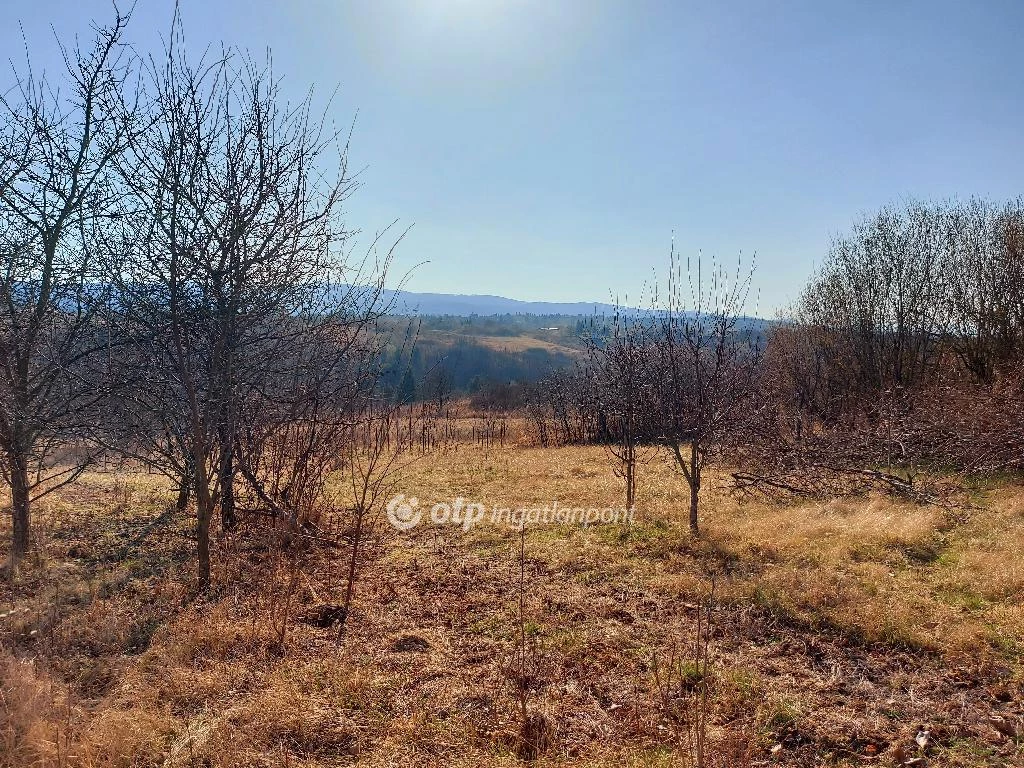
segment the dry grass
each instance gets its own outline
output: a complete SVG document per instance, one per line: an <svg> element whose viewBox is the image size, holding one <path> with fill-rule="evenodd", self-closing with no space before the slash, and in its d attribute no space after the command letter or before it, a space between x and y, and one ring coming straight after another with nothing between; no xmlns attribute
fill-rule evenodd
<svg viewBox="0 0 1024 768"><path fill-rule="evenodd" d="M654 674L655 661L677 657L679 679L687 680L697 606L717 579L708 699L711 764L859 765L866 761L892 765L926 752L933 765L1021 765L1024 751L1012 735L1023 727L1024 490L1009 483L975 494L969 516L872 497L785 506L730 497L713 480L705 485L703 536L694 541L685 530L686 487L656 456L642 470L634 525L534 527L526 535L524 618L536 672L529 684L530 716L545 725L540 765L686 766L689 750ZM0 766L149 766L520 765L518 705L509 673L518 635L518 535L506 528L483 524L470 531L425 525L394 537L363 583L344 645L336 646L335 633L294 621L284 654L277 652L267 614L276 589L259 539L220 540L213 593L200 601L190 597L189 523L165 514L169 493L153 476L96 474L41 509L40 555L15 585L3 588L0 629L7 654L0 658ZM600 448L458 448L416 462L401 490L426 505L459 497L493 506L619 506L623 493ZM308 566L296 613L339 588L322 558ZM913 740L920 730L930 731L925 751Z"/></svg>
<svg viewBox="0 0 1024 768"><path fill-rule="evenodd" d="M533 349L539 349L554 353L560 353L574 357L581 354L581 349L545 339L523 334L514 336L498 336L476 335L468 336L462 333L442 331L429 331L430 336L453 343L469 340L474 343L494 350L513 353L521 352Z"/></svg>

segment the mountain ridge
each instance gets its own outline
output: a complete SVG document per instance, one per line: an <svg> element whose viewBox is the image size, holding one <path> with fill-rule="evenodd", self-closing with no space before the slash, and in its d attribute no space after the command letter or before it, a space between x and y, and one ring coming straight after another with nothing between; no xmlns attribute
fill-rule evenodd
<svg viewBox="0 0 1024 768"><path fill-rule="evenodd" d="M616 305L604 302L561 302L527 301L487 294L452 294L386 289L383 296L386 303L393 304L393 314L445 315L464 316L478 315L483 316L512 314L535 315L595 315L615 313Z"/></svg>

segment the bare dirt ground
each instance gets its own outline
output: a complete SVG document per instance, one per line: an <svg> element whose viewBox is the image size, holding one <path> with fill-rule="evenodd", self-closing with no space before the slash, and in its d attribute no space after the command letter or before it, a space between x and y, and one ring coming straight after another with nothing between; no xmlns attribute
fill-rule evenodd
<svg viewBox="0 0 1024 768"><path fill-rule="evenodd" d="M685 486L658 457L644 465L633 524L530 526L522 541L514 528L482 522L469 530L427 523L388 536L361 578L345 637L308 621L321 603L332 602L344 583L336 552L315 549L296 575L275 551L271 532L218 538L213 591L199 598L192 593L191 520L167 511L172 494L156 475L96 473L39 505L37 553L15 582L0 590L0 766L479 766L523 764L521 706L525 704L537 736L536 765L627 766L693 765L694 722L705 717L705 765L843 765L1024 766L1024 488L1006 480L973 489L968 511L902 504L877 496L787 505L731 497L714 479L704 487L702 536L694 540L685 529ZM459 497L493 507L620 506L623 493L600 448L458 448L415 461L400 489L425 507ZM714 580L706 674L695 659L697 622Z"/></svg>

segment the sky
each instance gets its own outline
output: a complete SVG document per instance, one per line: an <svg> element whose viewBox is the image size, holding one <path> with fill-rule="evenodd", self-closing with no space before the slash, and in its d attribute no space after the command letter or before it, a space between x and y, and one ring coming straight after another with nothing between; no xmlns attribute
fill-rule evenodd
<svg viewBox="0 0 1024 768"><path fill-rule="evenodd" d="M767 317L791 302L835 238L860 217L900 200L980 196L1002 199L1024 194L1024 4L1018 0L835 3L540 0L180 0L188 44L197 53L221 42L261 55L269 48L284 91L298 99L309 90L337 125L355 124L349 160L362 185L346 205L346 219L360 246L393 221L412 228L399 246L390 281L415 291L492 294L533 301L616 301L639 304L666 275L671 244L684 256L756 265L751 311ZM4 89L24 67L26 43L35 69L59 70L55 37L70 40L112 16L110 0L0 0L0 48L8 65L0 74ZM137 0L127 39L141 51L155 50L170 26L174 0Z"/></svg>

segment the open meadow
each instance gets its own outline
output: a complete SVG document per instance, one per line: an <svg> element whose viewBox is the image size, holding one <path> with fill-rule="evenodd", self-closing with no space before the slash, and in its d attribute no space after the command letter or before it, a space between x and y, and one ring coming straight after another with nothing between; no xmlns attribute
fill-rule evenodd
<svg viewBox="0 0 1024 768"><path fill-rule="evenodd" d="M1024 765L1024 559L1024 488L1006 481L977 486L957 509L898 502L879 495L784 504L732 495L718 473L704 483L702 536L694 539L686 526L687 485L660 456L650 455L638 478L637 507L633 523L528 525L524 532L483 519L473 526L421 524L401 533L382 521L372 559L365 565L343 636L317 613L343 586L338 557L328 548L312 548L300 568L292 567L268 527L214 539L213 578L208 593L196 596L192 560L194 519L174 510L174 495L155 473L91 472L37 506L37 545L15 582L0 591L0 766L470 766L509 765L670 766L693 764L699 748L705 765ZM602 447L489 447L458 443L409 463L398 490L423 506L460 497L494 507L621 506L622 490Z"/></svg>

